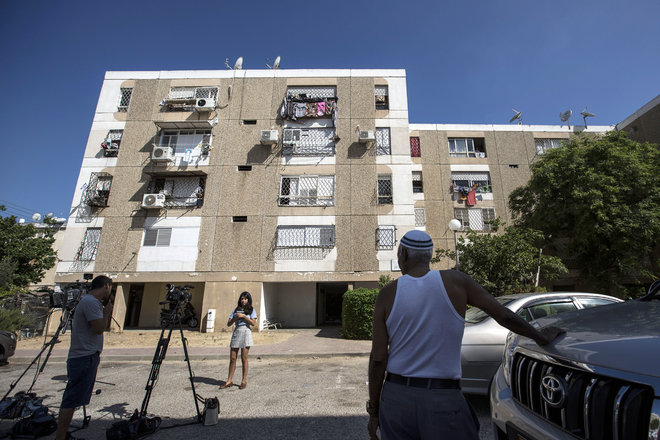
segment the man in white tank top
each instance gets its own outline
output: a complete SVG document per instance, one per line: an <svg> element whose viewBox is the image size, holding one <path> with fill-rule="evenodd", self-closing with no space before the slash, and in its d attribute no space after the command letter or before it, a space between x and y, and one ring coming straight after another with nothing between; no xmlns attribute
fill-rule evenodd
<svg viewBox="0 0 660 440"><path fill-rule="evenodd" d="M537 330L517 315L499 304L490 294L467 275L456 270L430 271L430 262L433 252L433 244L429 235L415 229L405 234L398 249L398 260L403 276L381 289L374 309L372 347L369 365L369 398L366 409L370 415L368 427L371 439L377 439L376 432L380 425L381 439L478 439L478 423L460 389L461 366L460 351L464 327L464 316L468 304L480 308L509 330L533 339L540 345L547 345L564 331L553 326Z"/></svg>

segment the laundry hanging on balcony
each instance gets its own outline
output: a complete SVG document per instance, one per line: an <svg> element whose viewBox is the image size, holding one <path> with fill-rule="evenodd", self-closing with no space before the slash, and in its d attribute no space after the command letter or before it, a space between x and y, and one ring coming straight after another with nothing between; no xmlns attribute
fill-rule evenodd
<svg viewBox="0 0 660 440"><path fill-rule="evenodd" d="M323 118L332 117L334 126L336 126L337 114L337 98L313 98L303 97L299 95L294 95L290 96L286 96L280 109L280 116L284 119L294 121L300 118Z"/></svg>

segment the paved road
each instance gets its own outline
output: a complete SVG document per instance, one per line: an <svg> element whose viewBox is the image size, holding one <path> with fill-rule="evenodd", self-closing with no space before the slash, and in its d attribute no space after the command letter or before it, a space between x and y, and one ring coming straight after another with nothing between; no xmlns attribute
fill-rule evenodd
<svg viewBox="0 0 660 440"><path fill-rule="evenodd" d="M366 428L368 418L364 410L364 403L367 398L367 356L357 356L274 358L252 356L250 360L248 387L244 390L235 389L219 390L227 374L227 360L192 360L196 392L203 397L217 396L220 400L219 423L214 426L193 425L169 428L174 425L193 422L196 412L186 362L166 359L161 368L159 380L154 389L149 404L149 412L164 418L161 427L153 438L168 439L246 438L251 439L368 439ZM93 417L89 428L79 431L77 435L89 439L105 439L105 430L113 421L128 417L134 409L140 408L145 394L144 388L151 368L151 361L109 361L102 361L98 374L96 387L101 393L93 396L87 412ZM65 363L50 361L33 389L56 412L66 380ZM487 398L483 397L469 397L480 417L482 428L481 439L492 439ZM26 364L11 364L0 368L0 391L3 395L24 369ZM13 391L25 390L32 380L32 369ZM14 421L0 421L0 429L10 428ZM74 421L80 423L81 411L77 411ZM240 378L240 361L235 377Z"/></svg>

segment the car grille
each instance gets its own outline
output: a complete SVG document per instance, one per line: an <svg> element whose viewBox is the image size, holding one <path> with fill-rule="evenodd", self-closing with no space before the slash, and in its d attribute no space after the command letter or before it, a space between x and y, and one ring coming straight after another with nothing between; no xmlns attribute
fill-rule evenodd
<svg viewBox="0 0 660 440"><path fill-rule="evenodd" d="M615 440L647 438L653 395L652 389L646 386L596 374L591 372L542 361L517 353L512 364L511 377L511 387L514 398L519 403L556 426L560 427L578 438ZM562 403L560 399L548 392L548 387L542 384L545 377L546 385L553 380L555 385L560 382L564 390ZM550 404L542 395L549 399Z"/></svg>

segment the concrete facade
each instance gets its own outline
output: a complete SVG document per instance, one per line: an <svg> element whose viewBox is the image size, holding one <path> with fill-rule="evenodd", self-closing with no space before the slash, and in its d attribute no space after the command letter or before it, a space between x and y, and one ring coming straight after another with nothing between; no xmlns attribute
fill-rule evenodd
<svg viewBox="0 0 660 440"><path fill-rule="evenodd" d="M243 290L251 292L259 318L280 321L295 328L337 323L341 308L341 293L355 287L377 287L380 275L398 276L396 244L406 231L417 228L429 232L437 248L453 248L453 234L446 225L461 212L477 230L490 214L510 221L506 203L509 192L529 179L529 167L538 155L537 139L565 139L580 129L555 126L409 124L405 70L239 70L225 71L107 72L85 151L57 267L56 282L64 283L81 279L81 273L106 274L116 280L118 299L115 304L116 327L157 327L166 283L194 285L192 301L204 331L208 309L216 309L214 331L225 329L226 319ZM282 117L281 109L288 95L298 104L317 93L331 93L324 103L329 106L336 99L336 117L316 104L317 116ZM199 111L186 107L166 112L183 102L172 93L211 87L216 89L214 109ZM115 158L100 145L112 130L123 130ZM474 206L456 189L463 178L477 187ZM103 203L91 202L101 179L112 179ZM158 195L168 206L160 209L142 207L145 194ZM375 107L375 89L387 85L387 109ZM169 148L174 141L173 157L167 162L151 158L157 148ZM260 141L262 130L277 130L278 143L264 146ZM450 153L452 142L474 144L478 152ZM373 131L378 141L360 142L360 131ZM411 154L411 137L419 138L420 157ZM126 111L118 111L128 90L132 89ZM614 127L590 127L585 131L599 134ZM284 142L285 132L296 140Z"/></svg>

